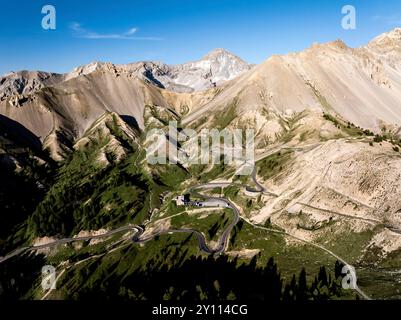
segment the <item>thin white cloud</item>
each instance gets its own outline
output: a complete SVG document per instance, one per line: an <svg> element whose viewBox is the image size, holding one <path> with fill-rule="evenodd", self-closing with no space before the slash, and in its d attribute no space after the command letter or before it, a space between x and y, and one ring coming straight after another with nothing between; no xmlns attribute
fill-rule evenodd
<svg viewBox="0 0 401 320"><path fill-rule="evenodd" d="M135 34L138 30L139 29L135 27L130 29L126 32L126 35L131 35Z"/></svg>
<svg viewBox="0 0 401 320"><path fill-rule="evenodd" d="M74 22L70 24L70 28L75 31L78 32L80 32L84 30L82 29L80 24L76 22Z"/></svg>
<svg viewBox="0 0 401 320"><path fill-rule="evenodd" d="M141 40L158 41L163 39L156 37L145 37L133 36L138 32L138 28L134 27L130 29L123 33L113 34L107 34L94 32L83 28L81 24L77 22L70 23L70 29L74 31L77 37L81 38L90 39L109 39L132 40Z"/></svg>
<svg viewBox="0 0 401 320"><path fill-rule="evenodd" d="M372 20L375 21L387 24L388 25L401 25L401 15L397 14L392 14L394 15L376 15L372 17Z"/></svg>

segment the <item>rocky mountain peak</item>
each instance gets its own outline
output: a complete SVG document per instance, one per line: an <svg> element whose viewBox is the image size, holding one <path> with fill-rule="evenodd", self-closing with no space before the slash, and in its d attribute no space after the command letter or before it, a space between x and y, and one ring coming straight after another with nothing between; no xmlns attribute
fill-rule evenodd
<svg viewBox="0 0 401 320"><path fill-rule="evenodd" d="M381 50L381 51L386 50L400 49L401 47L401 28L395 28L395 29L389 32L385 33L382 34L372 40L368 45L369 48Z"/></svg>
<svg viewBox="0 0 401 320"><path fill-rule="evenodd" d="M226 81L232 80L253 67L235 55L224 49L218 48L210 52L201 59L196 61L174 66L175 82L180 85L192 88L195 91L202 91L217 86Z"/></svg>
<svg viewBox="0 0 401 320"><path fill-rule="evenodd" d="M243 60L239 58L239 57L228 51L222 48L217 48L211 51L202 58L202 60L209 60L218 59L222 57L228 57L232 59L234 59ZM245 61L244 63L246 63Z"/></svg>
<svg viewBox="0 0 401 320"><path fill-rule="evenodd" d="M158 62L141 62L130 64L126 66L133 73L157 86L171 91L180 92L186 92L201 91L209 89L219 85L225 81L231 80L253 67L235 55L224 49L219 48L211 51L199 60L194 61L177 65L168 65Z"/></svg>

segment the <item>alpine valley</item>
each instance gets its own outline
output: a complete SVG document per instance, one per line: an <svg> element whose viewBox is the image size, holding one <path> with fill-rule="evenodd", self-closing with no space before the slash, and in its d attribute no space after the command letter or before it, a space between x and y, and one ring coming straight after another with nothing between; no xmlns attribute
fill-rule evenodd
<svg viewBox="0 0 401 320"><path fill-rule="evenodd" d="M401 299L401 28L379 36L361 48L351 48L341 41L313 45L304 51L271 57L259 65L251 65L224 49L216 49L197 61L176 65L147 61L120 65L98 62L78 67L66 74L31 71L10 72L0 78L0 299L33 299L196 300L252 300ZM234 167L222 161L214 165L150 164L146 161L147 133L156 127L168 133L168 121L177 121L179 129L255 129L255 170L251 176L238 176ZM43 265L53 265L56 271L57 290L46 290L41 286ZM354 267L357 284L348 290L342 286L344 265ZM192 203L222 203L226 205L180 206L175 199L181 195L190 195Z"/></svg>

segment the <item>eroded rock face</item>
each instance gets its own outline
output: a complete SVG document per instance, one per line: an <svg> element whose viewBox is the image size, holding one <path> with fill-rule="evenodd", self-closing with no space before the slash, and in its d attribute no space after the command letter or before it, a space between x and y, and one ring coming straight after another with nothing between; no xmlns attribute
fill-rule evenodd
<svg viewBox="0 0 401 320"><path fill-rule="evenodd" d="M220 85L225 82L233 79L251 69L251 66L238 57L223 49L216 49L205 56L200 60L180 65L173 67L173 78L175 83L181 85L193 88L194 91L200 91Z"/></svg>
<svg viewBox="0 0 401 320"><path fill-rule="evenodd" d="M61 82L64 78L64 76L60 74L43 72L39 71L22 71L18 72L13 72L0 77L0 102L8 98L16 95L20 97L24 95L28 95L37 91L38 91L44 87L53 85Z"/></svg>
<svg viewBox="0 0 401 320"><path fill-rule="evenodd" d="M395 29L389 32L382 34L375 38L369 43L367 47L378 52L384 53L395 52L401 52L401 28L395 28Z"/></svg>
<svg viewBox="0 0 401 320"><path fill-rule="evenodd" d="M361 127L380 133L383 126L401 125L401 110L398 105L401 100L401 47L400 28L380 37L364 47L355 49L347 47L345 43L339 40L323 44L315 44L304 51L281 56L273 56L260 65L255 66L252 70L241 75L237 78L222 85L220 94L212 101L194 112L186 119L185 123L194 122L212 110L223 109L235 102L239 114L252 109L271 108L283 115L290 113L297 113L309 108L323 112L332 112L340 115L345 119Z"/></svg>

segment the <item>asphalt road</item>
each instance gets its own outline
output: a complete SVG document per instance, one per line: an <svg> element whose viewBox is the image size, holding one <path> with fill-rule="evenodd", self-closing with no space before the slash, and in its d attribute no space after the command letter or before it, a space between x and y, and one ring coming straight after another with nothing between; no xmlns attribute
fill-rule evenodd
<svg viewBox="0 0 401 320"><path fill-rule="evenodd" d="M238 209L232 202L227 199L218 197L211 197L205 196L197 192L196 190L203 189L210 189L218 187L225 187L231 184L229 183L211 183L194 187L190 189L190 192L199 197L205 200L200 202L204 204L208 203L209 205L205 205L205 207L214 207L219 208L223 207L232 209L234 215L234 219L227 227L224 231L218 242L218 246L213 249L208 246L206 242L205 236L200 232L196 230L192 229L174 229L164 230L150 236L146 238L141 238L142 233L143 235L144 230L143 228L137 233L133 239L134 243L145 243L154 239L154 237L162 234L175 233L187 233L195 235L198 241L199 245L199 249L203 252L207 254L220 254L224 252L226 248L231 231L238 222L240 218L240 213Z"/></svg>
<svg viewBox="0 0 401 320"><path fill-rule="evenodd" d="M105 238L124 231L129 231L133 230L137 231L140 229L136 226L128 225L113 230L104 234L91 236L81 237L69 238L65 238L49 243L41 245L24 247L17 249L4 257L0 257L0 263L4 262L13 257L23 253L27 251L33 251L47 248L56 246L61 244L65 244L80 241L87 241L89 240Z"/></svg>

